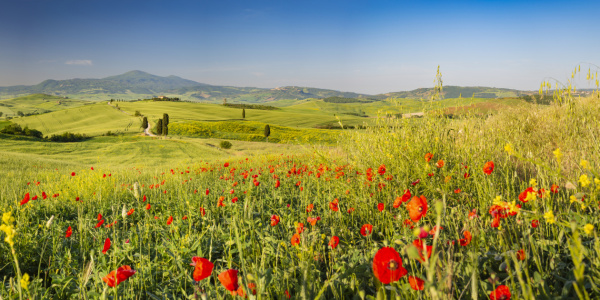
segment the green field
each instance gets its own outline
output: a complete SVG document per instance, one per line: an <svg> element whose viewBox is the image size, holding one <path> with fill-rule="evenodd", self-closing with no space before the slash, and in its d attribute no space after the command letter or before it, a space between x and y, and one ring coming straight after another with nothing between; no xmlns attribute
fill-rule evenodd
<svg viewBox="0 0 600 300"><path fill-rule="evenodd" d="M0 112L2 112L5 117L15 117L19 111L25 114L39 114L72 108L94 103L89 101L73 99L67 99L69 98L40 94L31 94L33 95L24 96L10 99L0 100Z"/></svg>

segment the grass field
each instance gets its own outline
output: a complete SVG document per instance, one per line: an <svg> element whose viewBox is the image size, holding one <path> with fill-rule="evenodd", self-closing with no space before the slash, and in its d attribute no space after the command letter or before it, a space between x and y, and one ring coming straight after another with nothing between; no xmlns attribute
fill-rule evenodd
<svg viewBox="0 0 600 300"><path fill-rule="evenodd" d="M33 94L26 96L4 100L0 100L0 112L2 112L4 116L15 117L19 111L23 112L24 114L43 113L67 109L94 103L89 101L73 99L66 99L63 97L54 96L42 94Z"/></svg>
<svg viewBox="0 0 600 300"><path fill-rule="evenodd" d="M26 137L0 135L0 205L3 216L0 249L0 297L11 299L235 299L242 293L253 299L592 299L600 297L600 243L596 235L600 209L600 112L597 99L587 98L564 105L528 105L516 99L449 99L422 105L423 119L370 118L373 125L361 130L329 130L338 137L334 147L235 141L229 151L218 148L219 139L201 139L177 136L166 139L133 135L97 137L80 143L53 143ZM309 133L322 116L354 111L354 106L307 101L292 103L275 112L246 110L247 115L261 112L263 117L248 121L233 120L239 109L189 103L116 102L126 113L102 103L37 116L39 126L60 119L65 124L91 133L103 126L87 122L97 117L114 117L113 129L128 125L135 109L156 119L166 112L171 116L171 131L200 136L253 135L262 139L262 126L268 121L275 132L299 130L298 135ZM394 105L367 104L360 109L380 115L421 111L411 102L399 111L385 111ZM108 274L121 266L119 284L112 288ZM296 128L279 128L275 121L285 123L286 115ZM454 113L469 110L460 118L448 118L443 112ZM37 120L34 116L12 120L18 122ZM316 112L311 120L302 120L312 109Z"/></svg>

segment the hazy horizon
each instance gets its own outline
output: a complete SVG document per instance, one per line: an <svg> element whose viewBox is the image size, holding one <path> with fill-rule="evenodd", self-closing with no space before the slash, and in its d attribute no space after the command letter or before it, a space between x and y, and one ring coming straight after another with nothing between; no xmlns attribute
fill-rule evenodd
<svg viewBox="0 0 600 300"><path fill-rule="evenodd" d="M206 84L268 88L287 86L302 86L370 94L378 94L432 86L436 68L440 64L444 85L483 86L535 91L546 76L565 81L575 66L582 62L600 64L596 50L600 45L600 40L589 30L600 4L587 1L485 1L431 2L398 1L307 1L300 3L272 1L222 1L217 3L202 1L32 1L10 1L0 13L0 86L35 85L47 79L102 78L137 70L160 76L172 75Z"/></svg>

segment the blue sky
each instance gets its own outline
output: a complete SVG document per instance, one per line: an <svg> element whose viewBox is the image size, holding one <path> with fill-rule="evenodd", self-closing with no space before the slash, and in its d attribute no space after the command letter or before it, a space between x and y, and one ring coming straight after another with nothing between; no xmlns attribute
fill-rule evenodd
<svg viewBox="0 0 600 300"><path fill-rule="evenodd" d="M600 1L326 1L243 1L73 0L0 0L0 86L38 83L46 79L101 78L137 69L161 76L174 75L208 84L265 87L297 85L374 94L432 86L437 66L440 65L445 85L488 86L535 90L546 76L566 80L574 66L583 61L600 65L600 37L597 20L600 13Z"/></svg>

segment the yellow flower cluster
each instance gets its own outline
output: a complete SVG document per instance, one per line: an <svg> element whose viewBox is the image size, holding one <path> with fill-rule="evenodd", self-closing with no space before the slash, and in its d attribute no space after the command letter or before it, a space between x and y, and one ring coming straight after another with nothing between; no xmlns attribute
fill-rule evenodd
<svg viewBox="0 0 600 300"><path fill-rule="evenodd" d="M544 214L544 217L547 223L552 224L554 224L556 220L555 221L555 217L552 211L549 211Z"/></svg>
<svg viewBox="0 0 600 300"><path fill-rule="evenodd" d="M562 162L561 161L561 159L563 155L561 151L560 152L560 148L557 148L553 153L558 163Z"/></svg>
<svg viewBox="0 0 600 300"><path fill-rule="evenodd" d="M14 237L16 233L16 231L13 226L12 224L15 220L12 216L12 212L7 212L3 214L2 220L3 224L1 225L0 226L0 231L2 231L6 234L5 241L7 243L12 247L14 244Z"/></svg>
<svg viewBox="0 0 600 300"><path fill-rule="evenodd" d="M30 277L26 272L22 277L20 282L21 284L21 288L22 288L27 290L30 282Z"/></svg>
<svg viewBox="0 0 600 300"><path fill-rule="evenodd" d="M587 187L591 182L586 174L582 174L579 179L579 183L580 183L582 187Z"/></svg>
<svg viewBox="0 0 600 300"><path fill-rule="evenodd" d="M581 160L580 162L580 166L584 169L589 169L589 162L586 160Z"/></svg>
<svg viewBox="0 0 600 300"><path fill-rule="evenodd" d="M594 226L591 224L586 224L583 228L585 233L588 235L591 235L593 232Z"/></svg>
<svg viewBox="0 0 600 300"><path fill-rule="evenodd" d="M514 150L511 143L505 145L504 150L510 155L514 155Z"/></svg>

